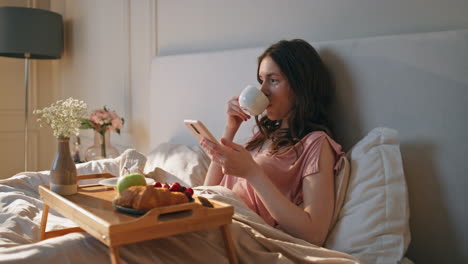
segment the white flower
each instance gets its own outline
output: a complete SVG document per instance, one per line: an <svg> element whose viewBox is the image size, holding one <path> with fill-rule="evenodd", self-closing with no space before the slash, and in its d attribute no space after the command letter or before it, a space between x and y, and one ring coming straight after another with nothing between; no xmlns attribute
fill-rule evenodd
<svg viewBox="0 0 468 264"><path fill-rule="evenodd" d="M82 101L77 100L70 97L66 101L60 100L48 107L46 107L41 110L34 110L33 113L40 115L40 118L36 120L40 123L41 127L43 123L48 124L52 129L55 137L68 137L72 134L78 134L81 123L81 118L85 117L86 113L87 105Z"/></svg>

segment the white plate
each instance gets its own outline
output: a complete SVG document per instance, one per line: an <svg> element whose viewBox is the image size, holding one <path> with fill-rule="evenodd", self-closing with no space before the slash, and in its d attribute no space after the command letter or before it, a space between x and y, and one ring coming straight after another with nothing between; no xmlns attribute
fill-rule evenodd
<svg viewBox="0 0 468 264"><path fill-rule="evenodd" d="M119 178L120 177L117 177L113 178L108 178L100 180L98 183L105 186L115 187ZM153 179L149 178L145 178L147 184L153 184L155 181Z"/></svg>

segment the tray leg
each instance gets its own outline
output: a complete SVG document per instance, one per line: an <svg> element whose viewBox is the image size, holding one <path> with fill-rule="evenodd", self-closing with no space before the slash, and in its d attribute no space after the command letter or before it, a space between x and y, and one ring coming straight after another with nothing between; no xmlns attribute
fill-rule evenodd
<svg viewBox="0 0 468 264"><path fill-rule="evenodd" d="M45 234L47 219L48 218L49 206L46 204L44 204L43 208L42 219L41 217L40 234L40 241L44 240L45 238Z"/></svg>
<svg viewBox="0 0 468 264"><path fill-rule="evenodd" d="M232 264L237 264L238 262L236 255L234 246L229 228L229 224L225 224L227 225L222 225L220 228L222 233L226 249L229 261Z"/></svg>
<svg viewBox="0 0 468 264"><path fill-rule="evenodd" d="M79 227L71 227L73 228L68 228L56 230L48 231L50 232L45 232L41 240L47 239L55 237L61 236L74 232L87 232Z"/></svg>
<svg viewBox="0 0 468 264"><path fill-rule="evenodd" d="M117 246L113 247L109 247L110 255L111 264L120 264L120 260L119 253Z"/></svg>

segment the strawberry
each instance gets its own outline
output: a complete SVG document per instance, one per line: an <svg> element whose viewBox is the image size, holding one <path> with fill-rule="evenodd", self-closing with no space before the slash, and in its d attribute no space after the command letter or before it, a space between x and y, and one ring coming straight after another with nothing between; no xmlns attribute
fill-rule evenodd
<svg viewBox="0 0 468 264"><path fill-rule="evenodd" d="M175 184L174 182L170 188L170 191L173 192L179 192L181 190L181 186L177 181Z"/></svg>
<svg viewBox="0 0 468 264"><path fill-rule="evenodd" d="M161 188L162 186L163 185L159 182L155 182L154 187L157 188Z"/></svg>
<svg viewBox="0 0 468 264"><path fill-rule="evenodd" d="M187 197L189 201L192 201L192 196L189 192L185 191L184 193Z"/></svg>

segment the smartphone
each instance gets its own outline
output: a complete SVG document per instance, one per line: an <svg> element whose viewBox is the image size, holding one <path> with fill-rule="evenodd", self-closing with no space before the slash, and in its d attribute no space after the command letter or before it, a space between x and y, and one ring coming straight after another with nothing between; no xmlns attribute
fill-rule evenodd
<svg viewBox="0 0 468 264"><path fill-rule="evenodd" d="M201 121L197 120L184 120L184 123L188 128L195 136L199 141L203 138L206 138L214 142L220 144L217 140L205 126Z"/></svg>

